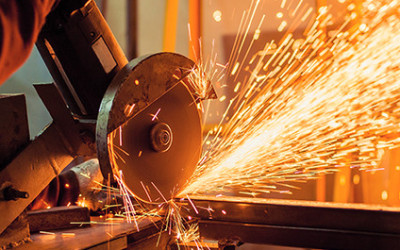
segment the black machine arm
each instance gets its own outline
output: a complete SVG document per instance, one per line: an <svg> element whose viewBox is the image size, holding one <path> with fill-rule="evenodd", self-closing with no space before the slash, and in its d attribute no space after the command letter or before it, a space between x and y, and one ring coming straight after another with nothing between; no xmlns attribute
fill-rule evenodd
<svg viewBox="0 0 400 250"><path fill-rule="evenodd" d="M93 0L75 0L73 1L61 1L57 8L48 15L46 23L40 34L36 45L67 105L73 114L79 117L88 118L96 118L100 104L104 94L109 84L118 71L127 64L127 60L104 18Z"/></svg>

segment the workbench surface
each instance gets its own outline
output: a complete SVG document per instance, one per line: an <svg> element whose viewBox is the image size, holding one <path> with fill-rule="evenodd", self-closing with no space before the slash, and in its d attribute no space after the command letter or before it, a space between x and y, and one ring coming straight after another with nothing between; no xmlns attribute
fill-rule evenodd
<svg viewBox="0 0 400 250"><path fill-rule="evenodd" d="M107 221L103 219L92 217L91 224L77 228L60 230L45 232L35 233L31 235L31 242L24 244L16 249L123 249L140 244L144 241L147 240L147 244L154 244L155 249L161 230L161 218L151 217L142 218L138 220L139 231L137 230L134 222L128 223L122 220ZM164 236L160 238L160 242L165 241L165 237ZM158 239L150 241L148 239L153 237Z"/></svg>

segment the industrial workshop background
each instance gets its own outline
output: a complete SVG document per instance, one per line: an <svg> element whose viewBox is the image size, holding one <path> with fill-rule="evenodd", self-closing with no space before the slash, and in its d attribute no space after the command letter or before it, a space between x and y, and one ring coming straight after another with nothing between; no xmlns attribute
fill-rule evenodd
<svg viewBox="0 0 400 250"><path fill-rule="evenodd" d="M100 0L96 1L122 48L129 59L142 55L164 51L174 51L194 59L194 54L199 52L199 43L204 57L212 52L218 54L217 61L223 65L227 62L241 19L242 11L249 7L250 1L235 0L113 0ZM379 204L395 206L400 204L400 154L399 149L382 152L384 156L379 168L385 170L377 171L367 171L361 172L355 168L342 169L339 173L322 177L318 180L305 183L295 183L300 189L294 190L292 195L284 194L271 194L267 197L277 198ZM51 120L50 116L34 90L31 83L40 82L48 82L52 79L38 52L35 48L29 59L20 70L13 75L7 82L0 87L0 93L26 93L30 132L32 138L40 132ZM260 36L257 42L261 45L267 40L279 41L283 34L279 29L284 19L287 27L296 19L288 13L284 13L280 11L281 0L269 0L267 6L263 6L263 11L258 11L257 15L265 14L267 20L259 27L255 25L249 27L252 33L258 28ZM304 0L302 4L317 9L319 5L332 5L331 13L335 13L333 22L330 26L332 30L343 22L342 18L350 11L357 11L359 1L352 1L353 7L349 8L350 1L325 0ZM227 102L221 99L214 101L214 110L208 113L206 128L210 127L218 121L217 114L226 108ZM229 86L229 76L219 86L215 86L218 96L232 95L232 86ZM303 22L294 33L301 33L307 22ZM191 34L194 41L189 40L188 22L192 24L191 29ZM251 55L261 47L255 43ZM191 46L195 46L194 52ZM197 39L202 42L197 43Z"/></svg>

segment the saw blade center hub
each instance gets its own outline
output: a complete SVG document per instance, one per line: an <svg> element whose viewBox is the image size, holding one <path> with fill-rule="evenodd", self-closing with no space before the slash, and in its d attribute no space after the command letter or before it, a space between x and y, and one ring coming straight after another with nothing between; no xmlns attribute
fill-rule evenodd
<svg viewBox="0 0 400 250"><path fill-rule="evenodd" d="M152 128L150 134L150 139L152 148L157 152L164 152L168 151L172 144L173 138L173 136L171 128L165 123L160 122L160 123L155 124Z"/></svg>

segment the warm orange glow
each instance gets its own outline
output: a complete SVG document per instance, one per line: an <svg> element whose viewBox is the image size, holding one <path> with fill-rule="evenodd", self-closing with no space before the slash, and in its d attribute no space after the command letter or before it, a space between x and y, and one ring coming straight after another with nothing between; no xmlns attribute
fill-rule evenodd
<svg viewBox="0 0 400 250"><path fill-rule="evenodd" d="M176 39L177 27L178 11L178 7L179 1L177 0L167 0L166 3L166 10L165 15L164 30L163 51L173 52L175 51Z"/></svg>
<svg viewBox="0 0 400 250"><path fill-rule="evenodd" d="M356 185L360 183L360 175L357 174L353 176L353 183Z"/></svg>
<svg viewBox="0 0 400 250"><path fill-rule="evenodd" d="M88 207L88 205L85 197L83 197L80 195L77 202L77 205L83 207Z"/></svg>
<svg viewBox="0 0 400 250"><path fill-rule="evenodd" d="M388 198L388 194L386 190L383 190L381 196L382 200L386 201Z"/></svg>
<svg viewBox="0 0 400 250"><path fill-rule="evenodd" d="M216 22L220 22L222 19L222 12L219 10L217 10L213 12L213 17Z"/></svg>
<svg viewBox="0 0 400 250"><path fill-rule="evenodd" d="M189 0L189 20L188 24L189 42L189 58L195 61L196 62L198 61L201 55L200 50L200 44L202 28L201 22L201 1L199 0Z"/></svg>
<svg viewBox="0 0 400 250"><path fill-rule="evenodd" d="M266 57L274 42L266 43L264 50L257 53L248 68L253 69L237 91L235 113L223 127L209 132L215 139L211 142L212 150L206 153L192 181L182 193L213 193L233 188L240 193L254 195L258 193L281 192L289 192L287 181L301 181L317 178L320 174L333 173L344 167L354 167L362 170L373 169L372 174L377 171L383 150L400 147L400 118L397 114L400 110L400 83L398 77L400 66L400 19L394 14L399 8L399 2L367 1L365 7L373 3L373 8L367 8L363 22L358 28L343 26L331 37L322 37L319 23L329 22L328 7L320 7L314 24L310 25L305 38L294 51L289 49L296 41L290 32L279 43L272 56ZM239 39L231 55L227 72L233 76L243 72L245 61L237 61L244 45ZM282 22L279 31L286 29L295 30ZM344 23L349 25L354 16L349 15ZM252 21L253 13L251 8L248 19ZM297 14L307 14L307 8ZM343 184L347 181L341 178L339 183ZM349 181L359 182L357 178ZM350 9L357 8L349 4ZM227 119L224 114L222 121Z"/></svg>
<svg viewBox="0 0 400 250"><path fill-rule="evenodd" d="M346 184L346 177L343 175L340 176L340 181L339 182L341 186L342 184L342 186Z"/></svg>

